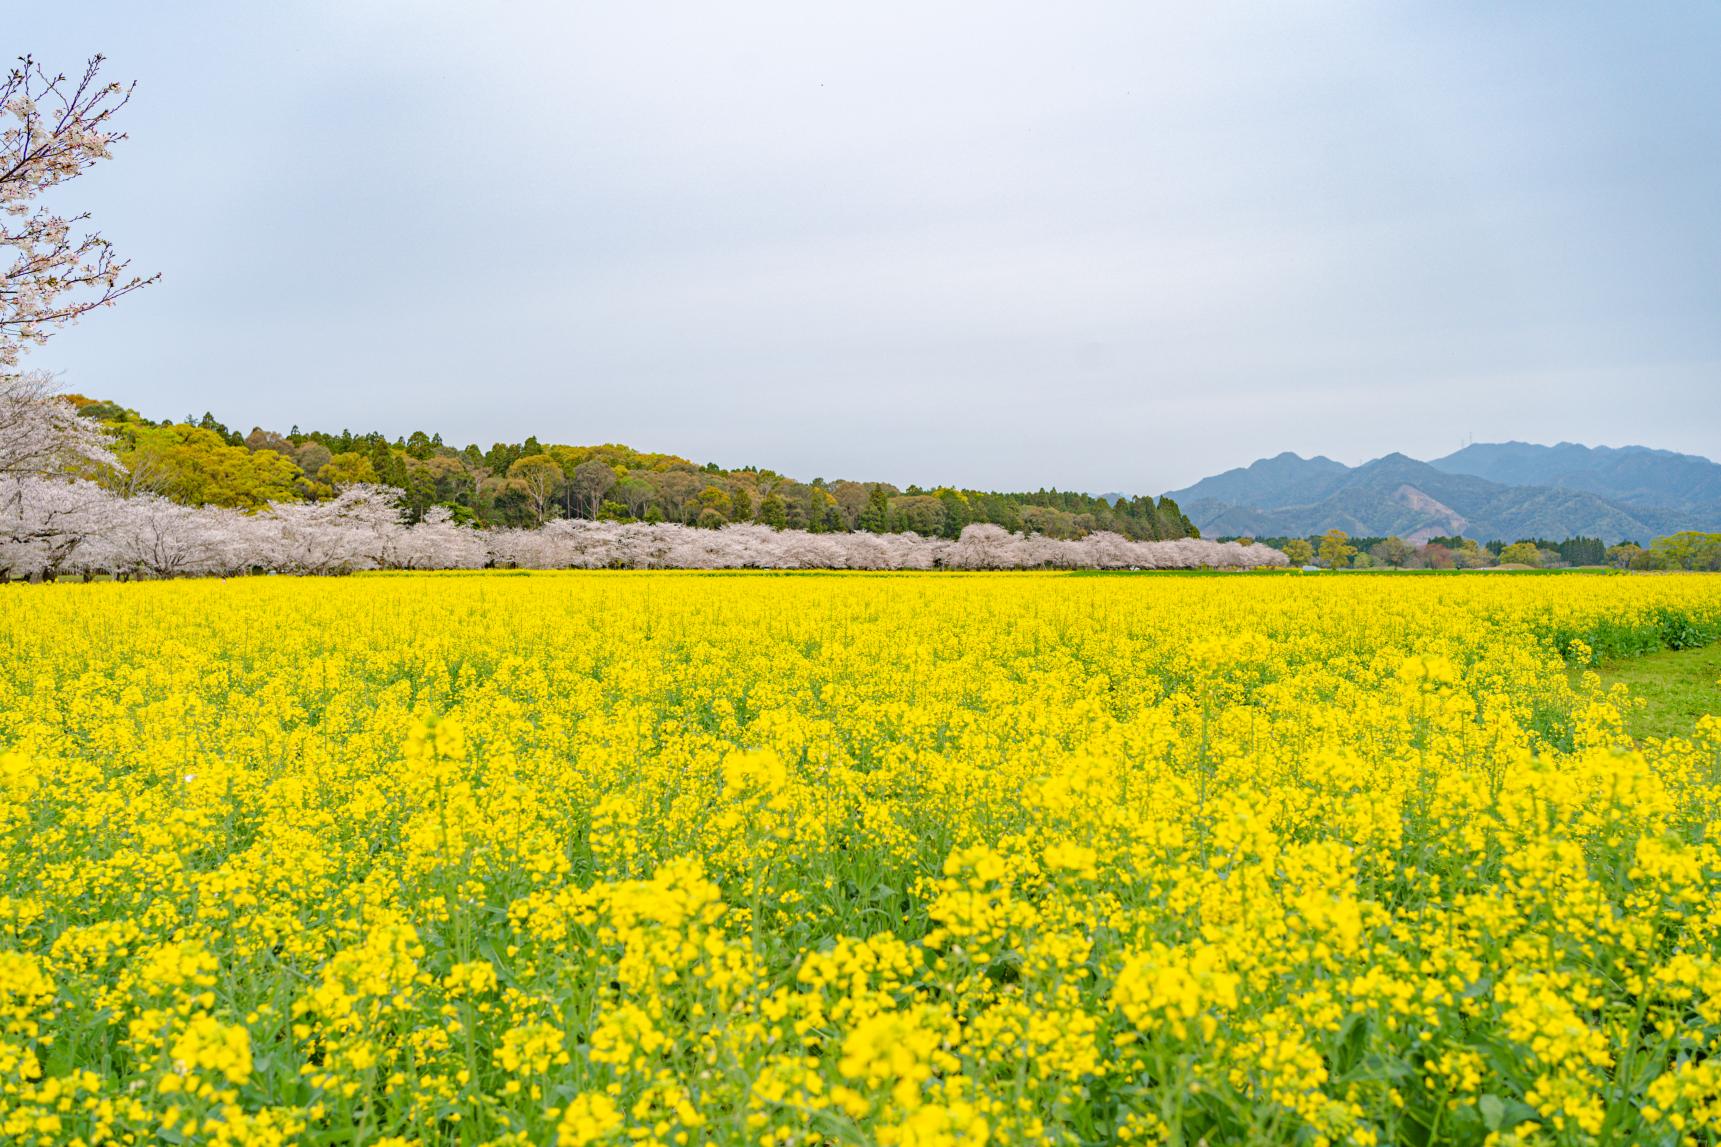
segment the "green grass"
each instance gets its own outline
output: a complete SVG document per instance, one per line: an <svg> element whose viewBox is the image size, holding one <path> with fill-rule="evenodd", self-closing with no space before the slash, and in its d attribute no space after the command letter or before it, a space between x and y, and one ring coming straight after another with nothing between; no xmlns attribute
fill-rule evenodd
<svg viewBox="0 0 1721 1147"><path fill-rule="evenodd" d="M1672 650L1605 662L1597 669L1605 688L1617 683L1625 684L1633 696L1642 698L1645 704L1628 712L1628 731L1638 740L1690 735L1699 717L1708 714L1721 715L1721 642L1697 648ZM1574 670L1574 682L1582 671Z"/></svg>

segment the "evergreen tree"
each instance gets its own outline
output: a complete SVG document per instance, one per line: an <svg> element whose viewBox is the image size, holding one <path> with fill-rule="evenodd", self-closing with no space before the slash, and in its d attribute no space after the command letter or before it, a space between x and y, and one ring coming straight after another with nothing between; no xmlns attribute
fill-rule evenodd
<svg viewBox="0 0 1721 1147"><path fill-rule="evenodd" d="M1158 501L1154 511L1155 523L1155 538L1171 540L1187 537L1192 528L1174 500L1163 495Z"/></svg>
<svg viewBox="0 0 1721 1147"><path fill-rule="evenodd" d="M760 516L762 522L774 529L779 530L787 528L788 520L786 503L779 495L773 493L766 496L761 503Z"/></svg>
<svg viewBox="0 0 1721 1147"><path fill-rule="evenodd" d="M939 490L938 496L944 509L943 536L953 539L958 538L962 530L969 522L969 510L967 501L962 494L950 487Z"/></svg>
<svg viewBox="0 0 1721 1147"><path fill-rule="evenodd" d="M866 504L861 512L858 524L861 530L876 533L889 532L889 498L883 486L875 483L869 490Z"/></svg>

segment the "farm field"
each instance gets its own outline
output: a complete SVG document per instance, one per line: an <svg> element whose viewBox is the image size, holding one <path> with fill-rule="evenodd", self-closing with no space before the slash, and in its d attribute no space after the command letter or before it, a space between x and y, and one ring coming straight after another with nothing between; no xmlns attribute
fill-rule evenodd
<svg viewBox="0 0 1721 1147"><path fill-rule="evenodd" d="M1721 1136L1721 715L1702 713L1664 739L1632 738L1630 694L1580 667L1721 639L1721 577L1412 577L591 573L377 575L0 587L0 1140L15 1143L605 1144L1398 1143L1679 1144Z"/></svg>

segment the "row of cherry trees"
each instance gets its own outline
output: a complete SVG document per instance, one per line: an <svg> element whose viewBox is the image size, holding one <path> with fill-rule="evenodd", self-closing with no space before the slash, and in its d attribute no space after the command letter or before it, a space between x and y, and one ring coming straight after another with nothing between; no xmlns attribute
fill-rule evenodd
<svg viewBox="0 0 1721 1147"><path fill-rule="evenodd" d="M486 538L491 562L525 568L726 568L894 570L935 569L1132 568L1155 569L1211 567L1248 568L1285 564L1284 555L1268 547L1187 539L1172 541L1131 541L1116 533L1096 532L1076 541L1013 533L993 524L969 524L955 541L912 534L823 534L734 523L714 530L671 524L617 523L563 519L532 530L491 530Z"/></svg>

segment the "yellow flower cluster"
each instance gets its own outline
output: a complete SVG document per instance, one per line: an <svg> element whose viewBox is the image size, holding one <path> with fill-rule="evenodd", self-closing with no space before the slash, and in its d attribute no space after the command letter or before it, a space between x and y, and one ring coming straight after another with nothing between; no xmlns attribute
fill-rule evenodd
<svg viewBox="0 0 1721 1147"><path fill-rule="evenodd" d="M448 574L0 587L0 1143L471 1145L1227 1143L1696 1144L1721 1136L1721 714L1668 741L1632 742L1624 719L1633 699L1577 672L1595 659L1721 633L1721 578L1677 576L1419 577L588 573Z"/></svg>

